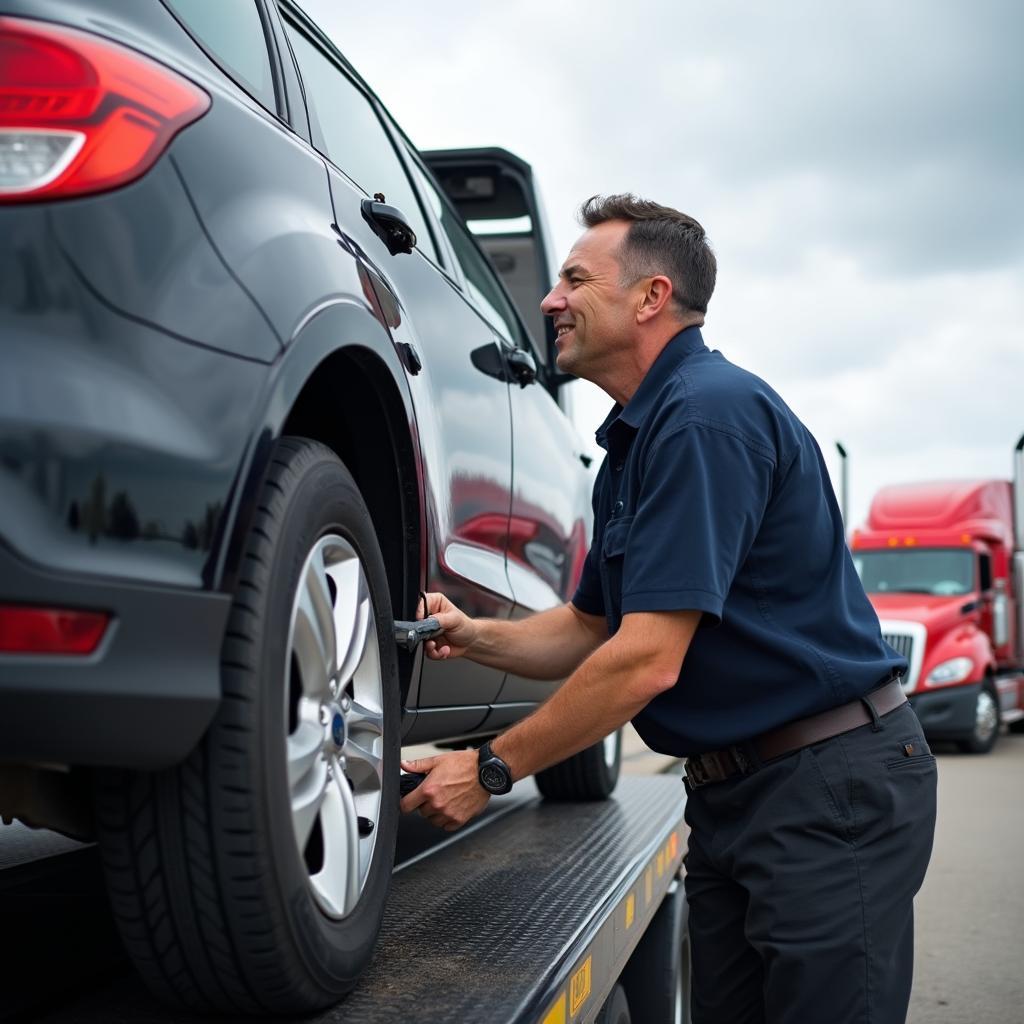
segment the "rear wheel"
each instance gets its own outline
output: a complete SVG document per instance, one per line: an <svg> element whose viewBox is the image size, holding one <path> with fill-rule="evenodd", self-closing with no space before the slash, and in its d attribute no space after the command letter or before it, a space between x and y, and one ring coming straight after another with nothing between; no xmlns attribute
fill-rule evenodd
<svg viewBox="0 0 1024 1024"><path fill-rule="evenodd" d="M1000 722L998 695L991 680L987 678L980 688L976 698L974 727L968 737L958 742L959 747L963 752L979 754L989 752L994 746L998 737Z"/></svg>
<svg viewBox="0 0 1024 1024"><path fill-rule="evenodd" d="M662 902L643 937L631 956L622 976L633 1014L641 1021L687 1024L690 1019L690 958L687 928L687 905L682 884L678 883Z"/></svg>
<svg viewBox="0 0 1024 1024"><path fill-rule="evenodd" d="M595 1020L595 1024L631 1024L631 1017L629 1004L623 986L617 982Z"/></svg>
<svg viewBox="0 0 1024 1024"><path fill-rule="evenodd" d="M277 443L247 543L223 649L221 706L202 743L181 767L158 773L109 772L99 776L97 796L98 825L112 904L125 945L154 993L191 1009L252 1014L305 1012L331 1004L353 986L372 955L393 863L398 807L398 684L396 651L388 633L392 615L382 558L367 509L352 478L333 452L318 443L292 437Z"/></svg>
<svg viewBox="0 0 1024 1024"><path fill-rule="evenodd" d="M566 801L606 799L613 792L618 780L621 764L621 744L622 732L620 728L600 742L535 775L536 784L542 795L549 799Z"/></svg>

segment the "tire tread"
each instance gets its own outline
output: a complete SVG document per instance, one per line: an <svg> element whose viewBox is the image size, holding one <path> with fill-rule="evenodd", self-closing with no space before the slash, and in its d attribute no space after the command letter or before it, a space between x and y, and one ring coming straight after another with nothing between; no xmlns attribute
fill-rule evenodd
<svg viewBox="0 0 1024 1024"><path fill-rule="evenodd" d="M535 775L536 785L545 798L555 801L582 801L607 799L617 784L621 762L621 739L614 769L610 771L604 757L603 742L599 742Z"/></svg>
<svg viewBox="0 0 1024 1024"><path fill-rule="evenodd" d="M267 867L251 826L245 823L255 811L253 781L245 777L247 749L238 742L256 736L257 697L253 687L260 647L258 603L266 597L275 547L283 526L289 494L310 466L326 459L336 463L334 452L317 442L285 438L277 442L240 564L237 594L229 614L221 658L222 700L212 726L192 754L177 768L153 774L118 771L99 772L96 788L97 821L110 898L124 945L147 984L161 999L193 1011L253 1015L323 1007L326 997L311 982L297 982L293 961L281 951L290 944L285 923L252 887L266 877ZM160 828L161 820L180 822L180 829ZM215 850L210 836L217 830L223 849Z"/></svg>

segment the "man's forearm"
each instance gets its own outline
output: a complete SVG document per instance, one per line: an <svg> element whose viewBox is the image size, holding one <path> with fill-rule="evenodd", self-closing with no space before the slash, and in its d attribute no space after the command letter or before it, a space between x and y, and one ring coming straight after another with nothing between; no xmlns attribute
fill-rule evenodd
<svg viewBox="0 0 1024 1024"><path fill-rule="evenodd" d="M479 634L465 656L483 665L512 672L519 676L541 680L561 679L568 675L606 639L606 635L594 629L567 604L515 621L488 619L474 619Z"/></svg>
<svg viewBox="0 0 1024 1024"><path fill-rule="evenodd" d="M629 721L659 693L671 686L676 680L664 677L626 644L610 641L595 651L537 711L497 738L492 745L495 752L507 762L517 780L557 763L597 742Z"/></svg>

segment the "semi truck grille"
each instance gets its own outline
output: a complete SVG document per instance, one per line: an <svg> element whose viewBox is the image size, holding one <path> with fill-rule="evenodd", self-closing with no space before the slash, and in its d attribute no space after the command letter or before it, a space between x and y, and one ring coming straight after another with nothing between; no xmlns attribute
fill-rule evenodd
<svg viewBox="0 0 1024 1024"><path fill-rule="evenodd" d="M892 633L883 633L883 639L900 655L910 661L913 649L913 639L911 636Z"/></svg>
<svg viewBox="0 0 1024 1024"><path fill-rule="evenodd" d="M887 621L882 620L882 637L898 654L908 661L908 669L902 677L901 681L905 690L912 691L916 686L922 663L926 638L925 627L919 623Z"/></svg>

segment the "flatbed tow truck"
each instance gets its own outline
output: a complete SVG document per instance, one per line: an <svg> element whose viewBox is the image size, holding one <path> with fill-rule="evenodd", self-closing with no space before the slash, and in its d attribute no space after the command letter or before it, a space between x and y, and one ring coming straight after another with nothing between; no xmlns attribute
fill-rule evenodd
<svg viewBox="0 0 1024 1024"><path fill-rule="evenodd" d="M684 793L678 777L624 776L609 801L589 803L553 803L542 800L530 781L519 783L510 795L493 799L486 817L440 842L431 827L417 818L404 821L395 871L375 959L355 990L336 1007L302 1020L308 1024L471 1024L581 1024L585 1022L654 1024L688 1020L688 955L685 936L686 904L680 877L685 844ZM126 971L97 986L81 984L56 1005L25 1007L20 1019L64 1024L130 1022L134 1024L185 1024L200 1019L161 1006ZM40 923L49 943L45 966L50 986L63 966L53 958L54 923ZM33 842L45 844L26 833L21 838L21 861L31 861ZM82 943L91 941L88 922L77 924ZM42 859L53 859L54 846L36 845ZM53 912L52 893L45 891L45 912ZM12 897L0 886L0 905Z"/></svg>

